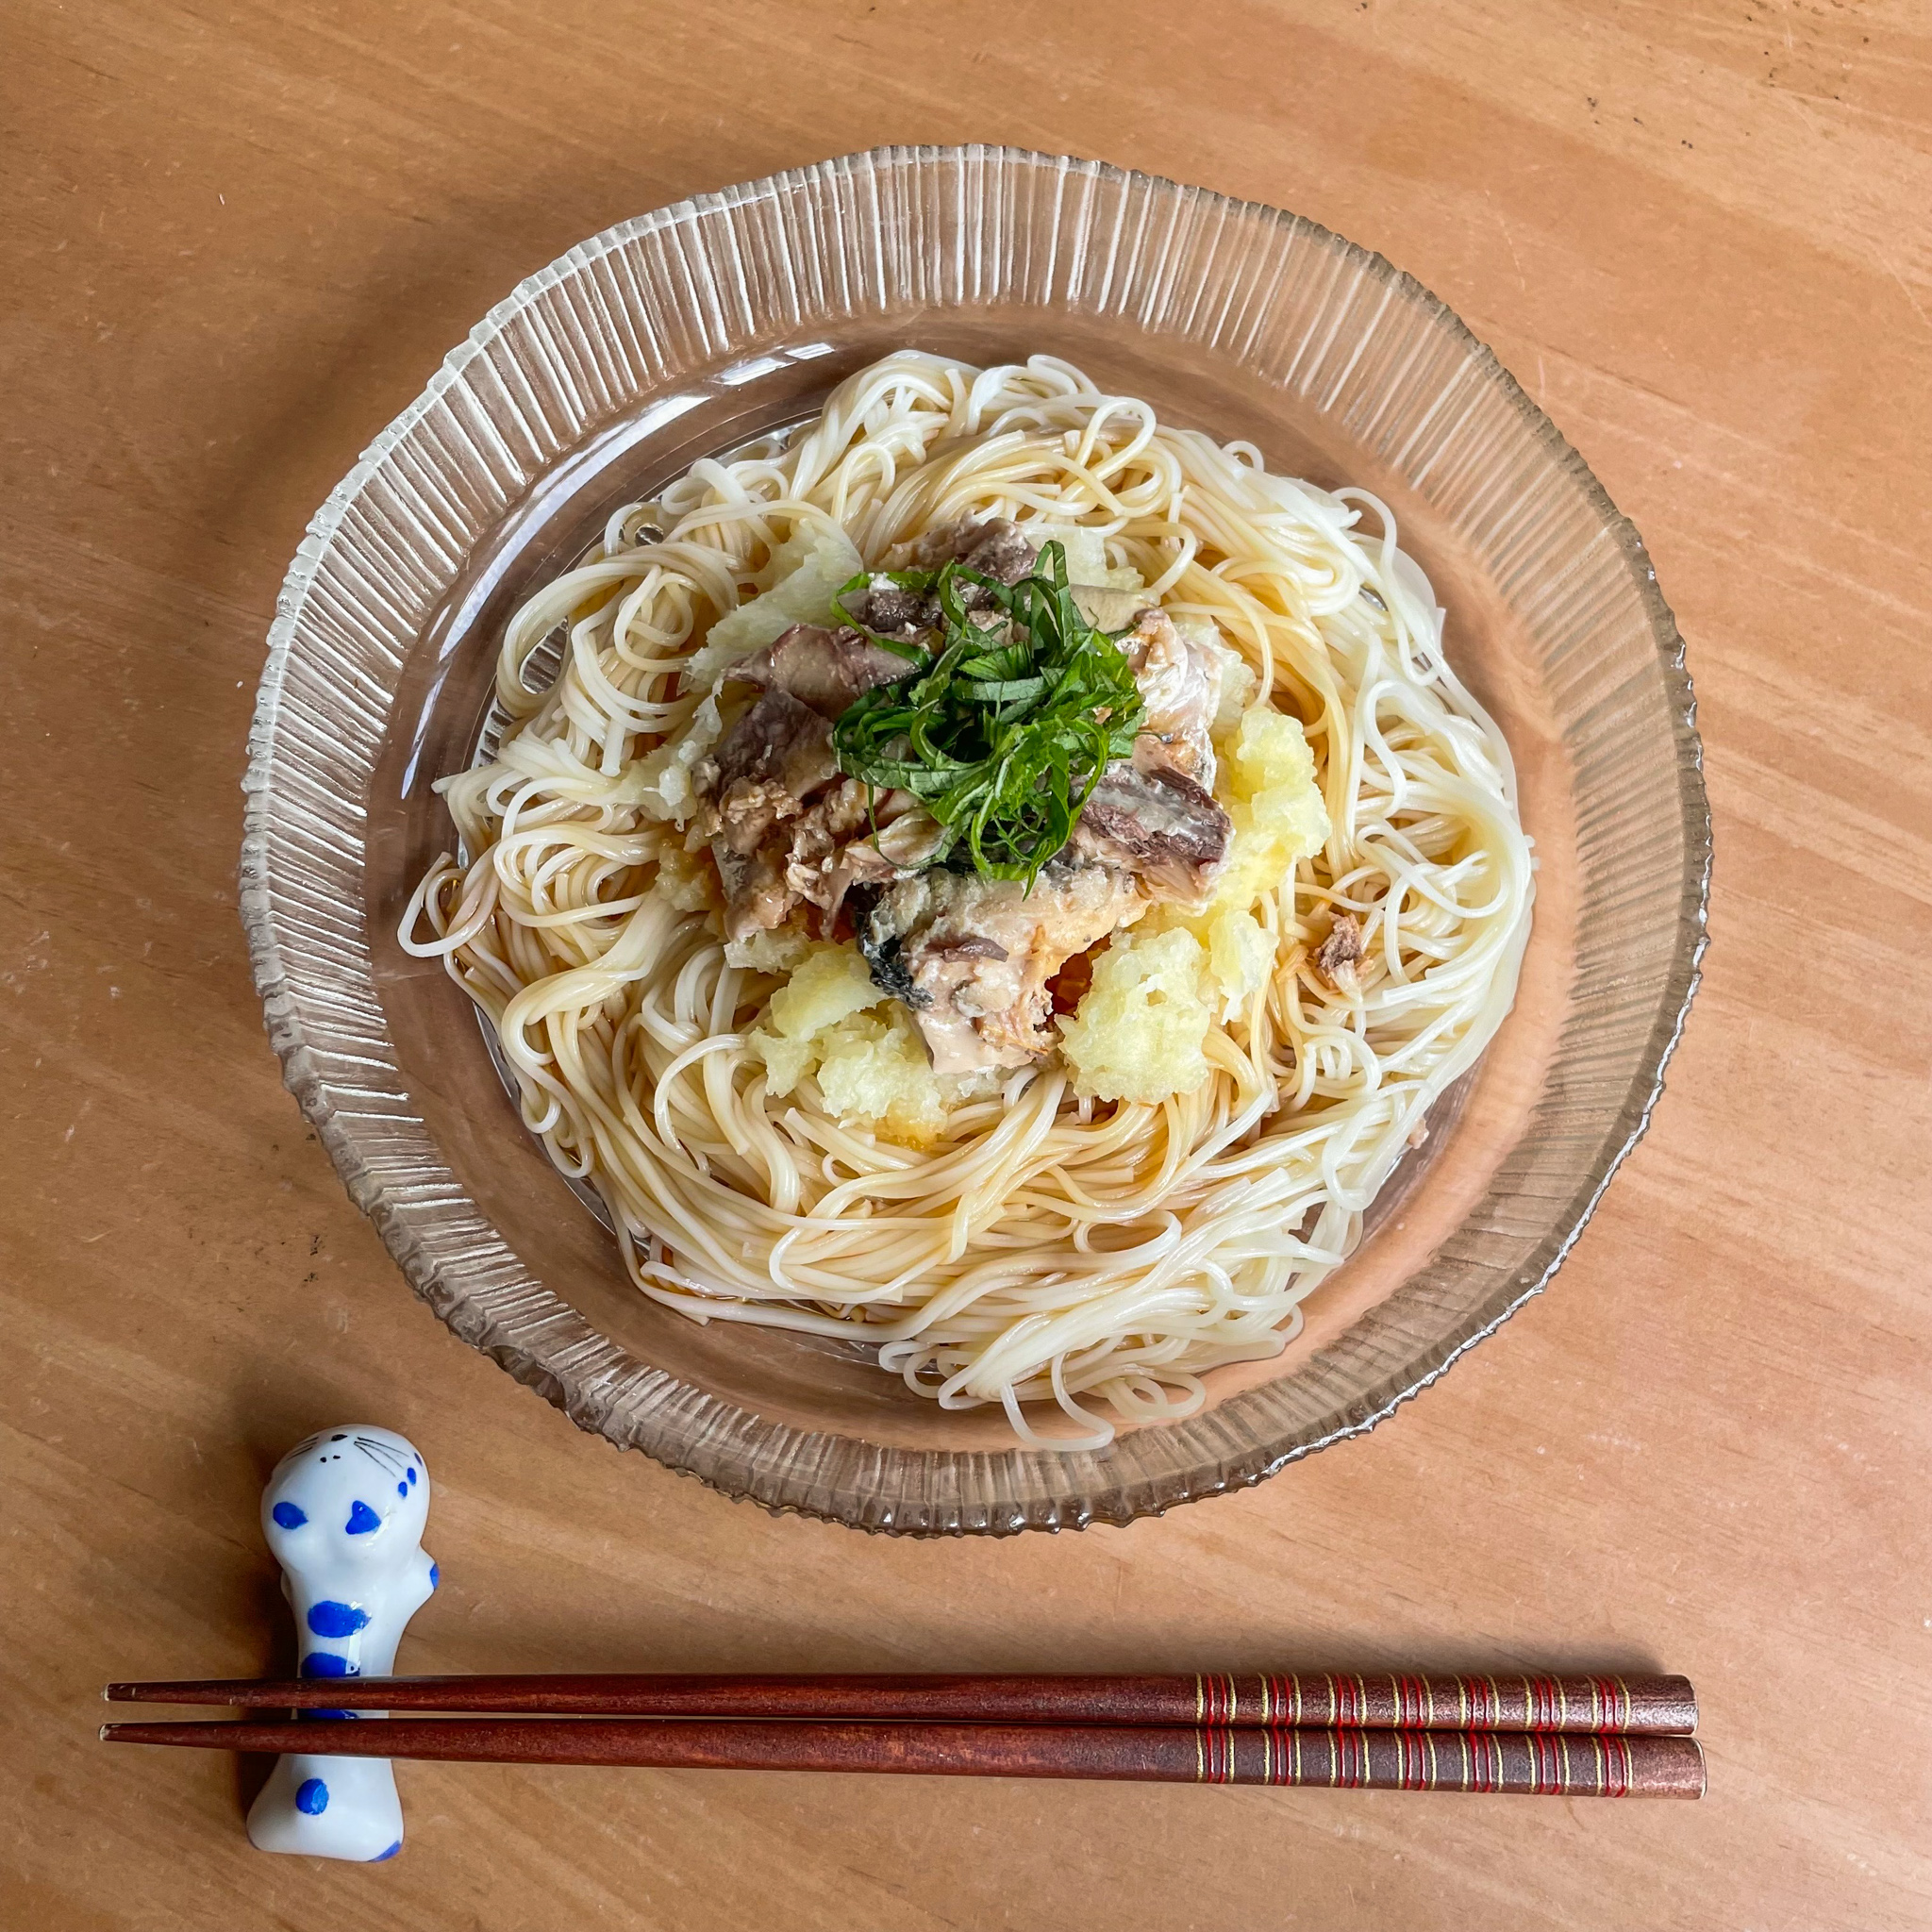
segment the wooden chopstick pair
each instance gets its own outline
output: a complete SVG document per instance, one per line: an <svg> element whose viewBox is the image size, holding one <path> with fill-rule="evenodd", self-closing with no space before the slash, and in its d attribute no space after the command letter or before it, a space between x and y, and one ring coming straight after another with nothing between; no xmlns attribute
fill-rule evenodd
<svg viewBox="0 0 1932 1932"><path fill-rule="evenodd" d="M1618 1796L1701 1796L1706 1783L1691 1685L1680 1677L1298 1674L1239 1676L691 1675L500 1676L113 1683L108 1700L328 1712L315 1721L108 1724L106 1740L260 1752L579 1765L901 1773ZM357 1710L467 1712L433 1719L348 1716Z"/></svg>

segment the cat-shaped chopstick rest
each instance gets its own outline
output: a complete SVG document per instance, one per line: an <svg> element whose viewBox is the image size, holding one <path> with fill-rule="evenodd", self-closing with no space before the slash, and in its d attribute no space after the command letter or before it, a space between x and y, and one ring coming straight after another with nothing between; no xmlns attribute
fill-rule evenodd
<svg viewBox="0 0 1932 1932"><path fill-rule="evenodd" d="M314 1434L291 1450L275 1471L261 1499L263 1534L284 1571L283 1588L296 1620L301 1676L314 1678L391 1674L399 1639L411 1616L437 1588L438 1568L421 1547L430 1494L425 1460L407 1438L373 1425L345 1425ZM388 1759L292 1755L280 1757L248 1814L248 1836L258 1850L363 1861L386 1860L400 1850L405 1828L391 1767ZM384 1715L333 1710L309 1713L316 1718Z"/></svg>

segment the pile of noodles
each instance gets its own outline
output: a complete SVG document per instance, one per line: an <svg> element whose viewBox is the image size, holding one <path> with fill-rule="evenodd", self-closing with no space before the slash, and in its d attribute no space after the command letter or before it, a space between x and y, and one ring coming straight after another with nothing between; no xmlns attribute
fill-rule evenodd
<svg viewBox="0 0 1932 1932"><path fill-rule="evenodd" d="M851 376L815 420L731 461L702 460L653 503L620 510L587 560L534 595L507 628L497 683L505 734L493 758L441 784L467 862L438 859L402 924L411 952L439 956L496 1028L529 1124L559 1169L601 1194L638 1288L682 1313L863 1341L912 1389L951 1407L1001 1402L1022 1440L1067 1448L1103 1445L1120 1423L1181 1417L1202 1405L1204 1370L1277 1352L1301 1324L1298 1305L1350 1252L1365 1211L1438 1097L1478 1057L1509 1008L1529 922L1534 878L1505 741L1444 661L1434 597L1378 502L1268 475L1255 448L1160 425L1145 402L1099 392L1078 370L1049 358L987 370L904 351ZM778 981L728 964L716 913L683 911L657 882L658 857L684 836L641 805L635 761L688 724L703 693L680 691L681 669L713 620L754 591L779 543L833 519L872 568L895 545L970 515L1090 525L1171 614L1212 618L1260 680L1257 695L1304 721L1333 826L1330 840L1254 908L1276 942L1273 977L1240 1017L1209 1030L1206 1084L1156 1105L1081 1101L1055 1060L1012 1075L1000 1092L955 1108L937 1143L913 1147L834 1118L810 1081L774 1100L745 1036ZM1368 945L1355 988L1330 986L1311 959L1335 909L1357 915ZM540 693L525 683L530 658L564 625L560 674ZM1037 1434L1022 1405L1051 1401L1072 1420Z"/></svg>

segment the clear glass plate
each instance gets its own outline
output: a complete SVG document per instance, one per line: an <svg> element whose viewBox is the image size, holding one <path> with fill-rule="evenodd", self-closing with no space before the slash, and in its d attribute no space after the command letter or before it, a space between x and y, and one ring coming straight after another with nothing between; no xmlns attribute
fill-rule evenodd
<svg viewBox="0 0 1932 1932"><path fill-rule="evenodd" d="M1386 1416L1547 1283L1645 1123L1694 986L1703 936L1710 828L1682 645L1638 535L1547 420L1448 308L1384 260L1295 216L1088 161L980 147L881 150L736 187L612 227L530 278L484 320L318 512L281 591L251 740L242 907L269 1028L291 1088L415 1290L455 1331L589 1429L762 1505L898 1533L997 1533L1125 1521L1262 1477ZM473 756L504 620L526 591L578 553L613 505L649 493L697 458L808 414L850 370L907 344L991 363L1047 351L1154 403L1168 420L1258 443L1274 468L1381 494L1448 609L1447 650L1510 738L1541 867L1535 924L1516 1008L1482 1063L1447 1103L1355 1257L1309 1300L1305 1329L1278 1358L1214 1372L1207 1409L1184 1423L1127 1430L1104 1453L1049 1454L1011 1448L1000 1411L942 1413L843 1345L739 1325L696 1326L633 1291L608 1238L519 1124L463 997L435 963L404 956L393 930L413 882L452 834L428 784Z"/></svg>

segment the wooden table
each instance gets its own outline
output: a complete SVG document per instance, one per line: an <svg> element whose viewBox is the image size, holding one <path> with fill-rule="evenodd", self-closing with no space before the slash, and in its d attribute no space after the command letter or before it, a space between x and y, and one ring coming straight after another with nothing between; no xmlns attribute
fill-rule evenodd
<svg viewBox="0 0 1932 1932"><path fill-rule="evenodd" d="M0 1921L43 1928L1215 1926L1917 1927L1932 1919L1932 14L1922 0L1482 0L1005 6L443 3L8 6L6 680L8 851L0 952L5 1374ZM1392 1423L1261 1488L1118 1533L918 1545L758 1514L582 1436L445 1333L411 1298L282 1091L252 997L234 901L244 736L275 590L309 511L475 319L524 275L602 225L692 192L868 144L984 138L1100 156L1294 208L1383 251L1455 305L1544 404L1645 533L1691 646L1719 833L1708 974L1656 1124L1552 1291ZM378 1873L253 1854L229 1759L102 1750L92 1738L107 1676L253 1672L271 1660L279 1609L253 1516L264 1471L303 1430L347 1415L388 1421L423 1442L441 1478L430 1540L448 1581L405 1647L408 1669L1251 1667L1284 1660L1667 1664L1701 1689L1712 1790L1701 1806L419 1767L405 1770L408 1849Z"/></svg>

